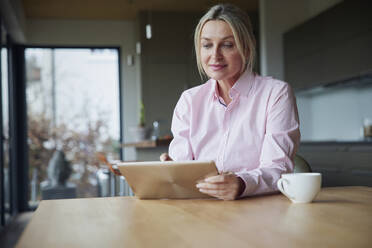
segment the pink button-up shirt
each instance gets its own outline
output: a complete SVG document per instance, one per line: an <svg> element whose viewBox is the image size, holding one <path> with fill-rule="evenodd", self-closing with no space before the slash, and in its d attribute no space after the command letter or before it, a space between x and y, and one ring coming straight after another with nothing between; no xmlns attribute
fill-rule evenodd
<svg viewBox="0 0 372 248"><path fill-rule="evenodd" d="M227 107L219 95L216 80L211 79L204 84L187 90L182 94L175 108L171 128L174 137L169 148L169 155L174 161L187 160L214 160L219 172L233 172L245 182L246 187L241 196L253 195L271 192L278 190L276 184L282 173L293 172L293 158L297 150L300 138L298 113L294 96L290 87L287 83L268 77L261 77L246 70L230 90L230 96L232 100Z"/></svg>

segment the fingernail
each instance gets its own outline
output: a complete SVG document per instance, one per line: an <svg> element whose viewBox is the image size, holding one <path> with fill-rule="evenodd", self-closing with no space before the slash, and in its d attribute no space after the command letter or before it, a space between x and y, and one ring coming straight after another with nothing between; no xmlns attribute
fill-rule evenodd
<svg viewBox="0 0 372 248"><path fill-rule="evenodd" d="M203 187L203 183L199 183L195 186L199 188Z"/></svg>

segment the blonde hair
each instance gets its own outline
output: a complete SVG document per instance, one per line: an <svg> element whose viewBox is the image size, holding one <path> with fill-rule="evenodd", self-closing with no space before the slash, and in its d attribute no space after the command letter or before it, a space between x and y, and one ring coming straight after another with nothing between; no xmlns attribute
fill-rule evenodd
<svg viewBox="0 0 372 248"><path fill-rule="evenodd" d="M243 11L237 7L231 4L219 4L212 7L200 20L195 30L194 37L194 41L197 64L198 69L201 76L206 75L206 74L202 66L200 55L200 49L201 45L200 38L202 29L205 23L211 20L218 20L225 21L230 27L232 31L237 47L242 59L242 63L241 74L246 68L252 72L254 63L256 51L255 48L255 39L253 33L252 26L248 15Z"/></svg>

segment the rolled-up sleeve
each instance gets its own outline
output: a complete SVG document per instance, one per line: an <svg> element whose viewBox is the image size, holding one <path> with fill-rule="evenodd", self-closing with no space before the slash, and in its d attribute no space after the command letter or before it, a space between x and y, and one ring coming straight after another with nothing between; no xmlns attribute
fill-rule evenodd
<svg viewBox="0 0 372 248"><path fill-rule="evenodd" d="M266 129L260 155L259 167L253 170L243 170L235 173L245 182L246 187L241 197L266 193L277 191L277 182L283 173L287 173L292 172L294 168L293 159L298 147L300 140L299 121L296 103L292 90L288 84L284 84L279 90L270 97L267 110Z"/></svg>
<svg viewBox="0 0 372 248"><path fill-rule="evenodd" d="M190 134L190 123L191 109L190 104L187 100L184 92L180 98L175 108L173 115L171 129L173 135L173 139L169 147L169 155L172 159L176 161L189 160L193 160L194 158L189 138Z"/></svg>

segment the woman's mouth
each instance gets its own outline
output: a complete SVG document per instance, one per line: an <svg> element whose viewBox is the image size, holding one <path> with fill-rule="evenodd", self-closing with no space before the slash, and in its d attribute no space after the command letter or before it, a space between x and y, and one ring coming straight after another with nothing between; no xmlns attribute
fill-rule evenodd
<svg viewBox="0 0 372 248"><path fill-rule="evenodd" d="M221 70L227 66L228 65L218 64L210 64L209 66L213 71L217 71Z"/></svg>

